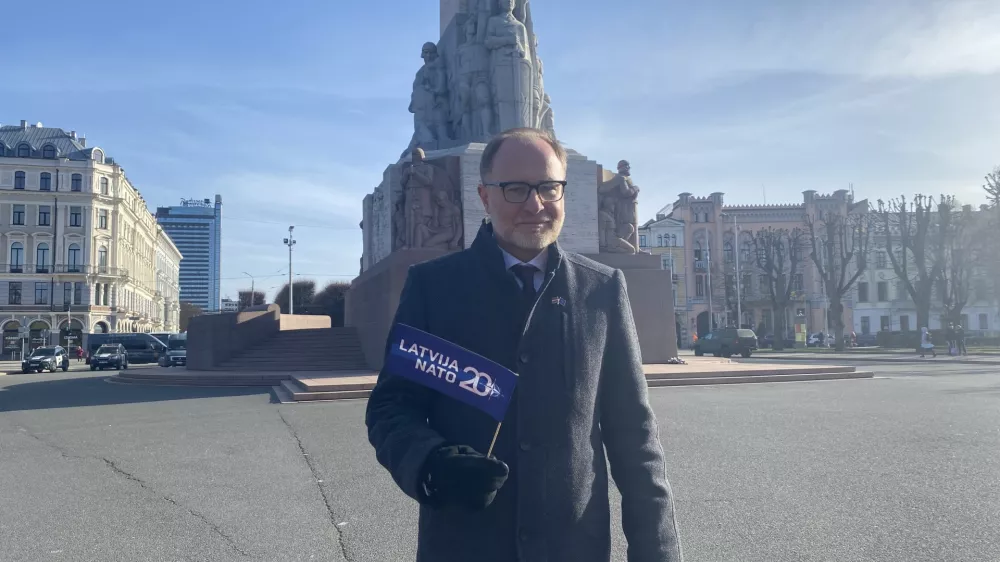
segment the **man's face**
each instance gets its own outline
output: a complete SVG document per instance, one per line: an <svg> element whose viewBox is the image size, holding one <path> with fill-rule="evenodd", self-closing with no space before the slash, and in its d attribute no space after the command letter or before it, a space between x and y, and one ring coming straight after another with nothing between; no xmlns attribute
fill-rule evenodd
<svg viewBox="0 0 1000 562"><path fill-rule="evenodd" d="M538 252L555 242L559 235L564 221L564 198L553 202L542 202L535 190L531 191L527 200L522 203L511 203L506 200L500 187L479 185L479 194L494 227L495 234L502 243L525 252ZM550 145L542 139L523 139L513 138L505 141L495 156L490 174L485 181L490 184L505 182L524 182L535 185L541 182L566 180L566 170Z"/></svg>
<svg viewBox="0 0 1000 562"><path fill-rule="evenodd" d="M515 6L515 0L499 0L499 7L501 12L512 12Z"/></svg>
<svg viewBox="0 0 1000 562"><path fill-rule="evenodd" d="M628 162L623 162L619 164L618 169L619 173L624 176L630 176L630 166Z"/></svg>
<svg viewBox="0 0 1000 562"><path fill-rule="evenodd" d="M436 57L436 47L432 44L427 44L422 48L422 52L421 56L425 62L432 62Z"/></svg>

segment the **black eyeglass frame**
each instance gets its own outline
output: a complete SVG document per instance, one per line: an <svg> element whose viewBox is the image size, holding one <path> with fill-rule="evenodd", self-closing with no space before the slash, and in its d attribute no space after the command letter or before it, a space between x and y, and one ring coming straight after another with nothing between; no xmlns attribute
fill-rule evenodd
<svg viewBox="0 0 1000 562"><path fill-rule="evenodd" d="M565 190L568 183L566 180L547 180L536 184L520 181L513 181L484 184L489 187L496 187L500 188L506 201L510 203L517 204L526 202L531 196L531 192L534 191L542 202L557 202L563 199L565 195ZM539 190L540 187L547 184L557 184L561 186L560 196L555 199L545 199ZM511 200L508 196L507 188L514 185L528 186L528 190L523 200Z"/></svg>

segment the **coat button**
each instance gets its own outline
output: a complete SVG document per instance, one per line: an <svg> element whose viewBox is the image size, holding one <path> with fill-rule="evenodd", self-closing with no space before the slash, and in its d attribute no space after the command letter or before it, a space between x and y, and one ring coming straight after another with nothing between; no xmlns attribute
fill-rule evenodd
<svg viewBox="0 0 1000 562"><path fill-rule="evenodd" d="M523 451L530 451L531 449L531 444L525 441L522 441L519 446L520 450Z"/></svg>
<svg viewBox="0 0 1000 562"><path fill-rule="evenodd" d="M519 357L519 361L523 364L527 364L529 361L529 357L528 353L524 352L526 353L521 353Z"/></svg>

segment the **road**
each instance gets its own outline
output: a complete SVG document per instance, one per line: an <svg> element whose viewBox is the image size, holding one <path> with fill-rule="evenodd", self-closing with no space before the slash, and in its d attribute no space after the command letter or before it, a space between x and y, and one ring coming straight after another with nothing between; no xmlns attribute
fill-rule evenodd
<svg viewBox="0 0 1000 562"><path fill-rule="evenodd" d="M113 385L88 371L0 377L0 561L99 560L413 561L417 510L376 463L363 428L364 401L295 405L274 405L264 389L204 389ZM656 388L649 395L658 415L687 561L1000 561L1000 374L995 366L879 363L868 367L878 375L870 380ZM624 561L624 537L614 529L614 561Z"/></svg>

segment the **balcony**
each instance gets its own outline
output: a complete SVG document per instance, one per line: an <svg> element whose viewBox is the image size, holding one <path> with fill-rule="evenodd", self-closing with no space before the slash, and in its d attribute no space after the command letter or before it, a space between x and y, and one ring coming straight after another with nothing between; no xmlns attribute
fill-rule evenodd
<svg viewBox="0 0 1000 562"><path fill-rule="evenodd" d="M13 264L0 264L0 273L8 273L21 274L25 273L40 274L88 274L121 277L128 275L128 270L123 268L116 268L105 266L80 265L76 264L40 265L32 264L17 263Z"/></svg>
<svg viewBox="0 0 1000 562"><path fill-rule="evenodd" d="M694 260L694 268L696 272L704 272L708 270L708 264L707 260Z"/></svg>

